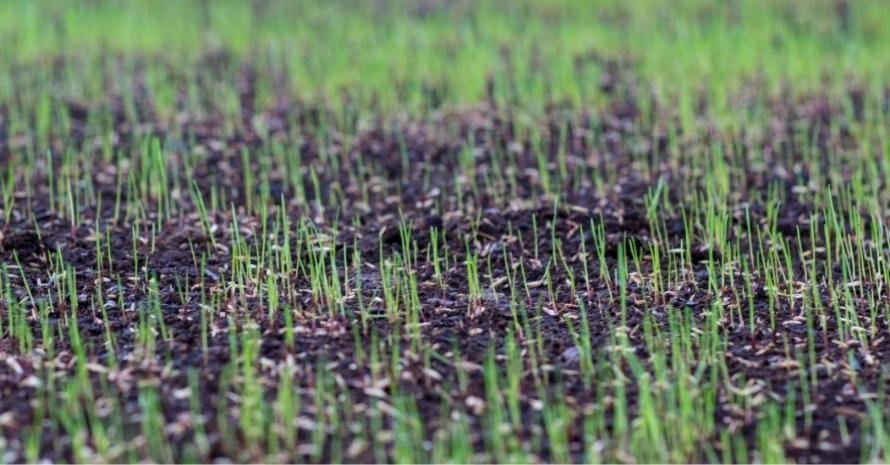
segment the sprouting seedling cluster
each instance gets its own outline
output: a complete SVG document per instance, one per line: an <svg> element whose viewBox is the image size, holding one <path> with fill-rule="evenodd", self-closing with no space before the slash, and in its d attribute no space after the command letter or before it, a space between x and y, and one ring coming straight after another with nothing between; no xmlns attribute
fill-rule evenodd
<svg viewBox="0 0 890 465"><path fill-rule="evenodd" d="M203 461L594 462L886 460L890 446L885 371L890 248L886 174L890 170L884 41L879 2L858 2L847 9L774 7L746 1L718 5L690 0L671 6L607 1L595 9L560 2L474 5L465 9L312 3L291 25L293 5L200 4L145 6L70 5L63 16L49 14L42 3L2 6L0 31L14 40L0 71L0 367L0 448L2 461ZM653 11L669 13L669 24L653 24Z"/></svg>

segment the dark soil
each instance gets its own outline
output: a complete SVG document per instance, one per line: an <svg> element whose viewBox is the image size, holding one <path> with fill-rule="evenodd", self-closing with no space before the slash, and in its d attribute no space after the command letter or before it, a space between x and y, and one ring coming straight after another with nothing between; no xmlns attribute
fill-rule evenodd
<svg viewBox="0 0 890 465"><path fill-rule="evenodd" d="M292 224L308 220L351 255L354 243L361 251L363 300L370 303L383 292L378 267L381 249L387 257L400 249L399 221L409 221L423 257L433 226L445 231L452 260L442 288L423 259L417 272L422 310L422 341L437 354L425 371L422 355L410 352L408 336L402 335L402 379L390 382L414 396L427 435L442 426L440 405L449 400L471 413L475 448L483 450L481 412L474 412L472 398L485 399L482 366L490 349L505 354L505 335L514 322L506 283L470 305L464 263L468 242L480 255L484 287L511 275L504 262L524 264L528 282L541 283L553 249L551 230L560 239L565 257L576 276L582 276L581 234L590 234L590 219L604 221L609 265L614 265L622 240L644 248L653 240L643 198L661 181L674 204L683 205L703 184L696 167L672 165L664 122L674 117L670 103L658 103L645 119L632 96L601 110L570 113L555 107L538 123L548 135L566 131L567 175L559 179L558 137L546 145L551 182L563 196L558 204L545 191L532 144L517 115L490 104L465 112L436 111L423 118L381 121L363 127L352 141L336 129L324 142L317 137L319 122L332 113L282 97L275 109L252 114L251 72L244 72L242 126L226 135L218 113L158 120L149 94L136 101L143 128L165 141L171 165L181 166L186 153L194 175L169 182L178 189L195 181L207 200L213 190L235 206L242 234L256 244L261 218L247 209L241 151L292 143L289 135L298 130L304 142L296 149L319 178L318 199L308 169L303 179L306 199L300 203L291 183L273 169L267 195L255 184L256 198L269 205L269 218L276 217L282 196ZM148 301L145 281L104 279L110 275L133 276L132 219L113 220L118 166L105 162L84 130L91 103L69 102L70 135L54 134L55 145L74 144L86 156L102 211L87 207L76 227L50 207L46 176L34 174L32 198L17 192L17 210L0 228L0 260L8 267L14 295L27 299L22 274L38 302L56 291L48 272L56 251L76 270L79 304L78 324L91 362L88 375L97 392L116 392L122 400L129 431L136 432L139 385L157 383L170 439L179 459L193 440L188 397L182 395L190 368L198 371L201 412L215 419L224 367L230 362L230 334L252 317L262 334L259 375L272 401L282 365L289 360L296 367L295 380L303 389L303 414L309 419L321 366L338 386L325 395L349 397L357 422L368 422L362 412L380 400L367 359L356 364L356 346L369 353L374 338L386 339L391 330L385 318L374 318L355 340L349 316L332 316L306 292L289 304L300 310L294 351L284 344L283 319L270 320L260 299L226 302L214 321L206 355L200 345L199 289L190 289L191 303L183 304L176 286L187 277L192 285L200 280L190 248L208 245L196 210L183 190L175 201L185 213L165 222L152 239L152 220L136 224L143 235L136 254L147 275L157 277L164 319L173 336L169 343L159 340L155 360L145 360L135 354L137 309ZM808 243L813 194L793 189L806 184L810 171L793 136L795 124L805 121L824 150L856 143L844 129L843 117L827 97L815 94L800 99L780 98L768 103L776 116L770 131L743 138L715 130L687 132L679 144L726 143L750 144L764 159L733 175L732 240L744 232L747 205L753 225L767 221L763 193L771 186L785 193L776 228L791 241L800 230L807 251L821 245ZM815 340L816 380L810 406L799 401L795 418L799 440L782 442L789 459L805 462L856 462L862 449L860 429L867 399L881 389L882 368L890 359L890 340L875 336L872 348L834 340L833 315ZM537 284L517 300L541 337L540 363L552 368L546 374L579 410L597 401L596 387L585 387L578 370L578 354L564 321L580 319L579 300L586 305L592 341L599 354L607 353L620 313L593 258L588 257L592 278L589 290L581 279L573 296L563 267L551 267L553 290ZM718 324L726 346L725 366L733 379L746 384L752 399L782 399L801 376L793 354L808 347L799 309L783 304L776 310L776 331L771 331L763 282L755 282L757 326L753 335L734 311ZM0 427L10 446L4 458L21 462L37 398L63 399L62 393L40 389L37 380L49 365L59 377L74 376L76 365L66 339L56 337L55 360L45 359L39 321L32 321L36 350L21 354L14 338L0 339ZM642 325L646 314L666 333L671 307L703 326L713 299L730 299L734 291L727 285L717 296L708 291L707 248L693 243L694 271L677 287L653 296L631 281L627 297L628 338L644 361L647 356ZM718 430L742 431L753 448L758 410L744 411L730 404L731 391L720 383L714 420ZM383 443L347 451L356 437L326 438L322 457L294 457L301 460L376 461L375 448L390 449ZM261 460L257 452L221 435L216 421L205 422L211 453L202 459ZM116 125L115 148L126 152L138 148L137 129L126 119L119 96L110 95L107 104ZM479 149L474 163L478 190L455 191L461 144L471 137ZM54 461L72 461L71 441L63 430L41 428L40 455ZM228 248L220 245L206 263L206 286L223 286L232 260ZM525 376L522 400L527 438L540 418L532 376ZM114 270L98 269L94 238L96 225L111 238ZM686 228L678 211L663 216L672 247L681 247ZM211 219L217 225L216 242L225 246L231 240L231 215L225 207ZM0 153L4 163L29 140L3 131ZM460 392L452 355L457 349L467 364L468 391ZM106 372L105 322L116 339L116 369ZM98 293L124 302L107 308L107 323L89 304ZM576 459L584 459L581 424L571 429L570 447ZM63 332L65 303L53 312L50 331ZM237 425L238 400L227 400L231 425ZM884 311L872 323L881 333L889 327ZM311 427L299 430L300 444L312 441ZM591 172L609 177L609 185L594 185ZM651 256L640 260L643 277L652 270ZM628 394L633 416L638 394L631 385ZM251 122L261 118L268 134L259 134ZM810 264L793 255L793 267L799 271ZM804 428L803 409L812 410L812 425ZM511 166L494 166L496 150ZM742 271L735 271L737 290L743 291ZM253 160L247 169L257 174L262 167ZM383 314L382 305L373 303L371 313ZM7 318L6 303L0 303L0 317ZM352 295L346 305L355 310L357 299ZM720 452L719 434L710 446ZM524 333L519 343L535 341ZM539 236L537 255L531 238Z"/></svg>

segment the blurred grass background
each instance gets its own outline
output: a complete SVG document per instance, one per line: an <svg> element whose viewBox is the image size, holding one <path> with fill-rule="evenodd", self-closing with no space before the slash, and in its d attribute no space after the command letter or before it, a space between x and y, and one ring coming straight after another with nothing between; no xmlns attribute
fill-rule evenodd
<svg viewBox="0 0 890 465"><path fill-rule="evenodd" d="M441 105L473 105L488 97L535 112L549 105L589 106L604 102L605 83L616 71L629 72L642 101L650 95L676 97L679 105L691 105L702 95L710 97L718 113L728 98L754 85L775 95L785 87L799 93L823 87L834 93L852 80L873 92L882 92L890 66L890 32L885 1L638 0L396 1L188 1L176 0L129 2L23 0L0 2L0 102L28 99L12 81L24 79L37 83L54 82L54 96L87 101L100 100L108 82L100 76L132 72L142 64L160 110L172 109L173 89L180 89L206 70L197 64L209 55L225 56L229 66L213 77L222 85L232 85L239 63L249 63L265 71L259 78L269 93L258 95L258 105L269 105L283 84L300 99L334 102L346 95L359 108L418 111ZM65 56L64 72L59 72L58 57Z"/></svg>

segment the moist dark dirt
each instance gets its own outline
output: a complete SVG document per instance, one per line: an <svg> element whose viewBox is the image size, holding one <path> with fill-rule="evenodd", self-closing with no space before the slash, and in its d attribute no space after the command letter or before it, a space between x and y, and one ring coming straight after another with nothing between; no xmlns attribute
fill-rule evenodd
<svg viewBox="0 0 890 465"><path fill-rule="evenodd" d="M391 330L386 318L373 318L355 335L348 315L332 314L314 300L305 277L297 278L298 298L288 304L297 310L294 348L285 343L283 318L269 319L261 298L221 302L210 329L206 351L201 347L199 289L189 288L187 304L177 289L184 282L222 288L230 271L231 203L243 238L256 245L262 226L258 213L248 210L244 173L263 169L254 157L244 167L241 151L273 150L279 142L315 171L317 191L309 169L295 181L272 169L267 192L255 185L254 199L267 203L272 220L283 206L292 223L310 222L350 257L356 247L362 259L362 297L373 315L381 315L380 252L388 257L401 250L400 223L408 223L424 257L433 227L445 233L450 262L442 286L422 259L417 272L424 344L437 354L426 366L420 354L410 353L408 336L402 334L402 379L388 381L415 398L427 435L444 425L439 407L447 400L470 412L474 448L483 450L482 416L473 399L485 399L482 367L490 350L503 357L516 313L524 314L537 335L518 335L521 346L540 342L539 363L570 405L581 410L598 401L596 386L585 386L579 371L579 355L565 322L581 318L579 301L585 306L594 350L603 355L611 345L621 310L611 296L614 277L601 276L591 249L585 257L580 246L591 247L591 220L603 223L609 271L615 270L621 243L645 249L654 240L644 198L661 182L671 202L681 205L703 185L695 166L672 166L667 133L660 121L673 117L669 104L660 105L644 120L634 99L607 108L573 113L556 107L535 124L552 136L566 132L563 146L554 136L543 146L550 185L546 188L531 138L517 115L491 104L467 111L438 110L429 116L368 123L353 139L333 128L323 141L317 129L328 112L284 97L273 109L252 115L252 70L243 72L241 124L232 134L225 134L220 113L159 120L147 90L137 85L139 128L163 139L171 164L182 166L186 156L193 173L170 183L181 188L194 182L208 200L214 190L225 203L209 220L219 226L203 278L191 251L210 247L196 210L183 191L176 201L183 212L153 231L154 219L114 218L119 165L103 162L85 132L92 103L68 102L71 134L54 134L55 145L74 144L85 155L102 209L86 208L76 226L50 206L45 176L34 175L32 197L17 192L17 209L0 228L0 259L8 268L13 292L21 302L27 298L26 281L36 301L53 293L50 261L57 252L77 273L78 323L91 363L87 376L99 393L110 385L122 401L128 431L136 433L139 384L157 383L168 429L168 437L179 455L193 439L189 400L183 396L189 369L197 372L201 413L215 418L224 371L230 360L230 332L240 334L249 314L261 333L259 376L272 401L283 363L295 365L294 381L302 388L304 415L310 416L320 368L333 376L339 393L349 397L355 421L364 422L368 407L393 400L380 397L367 358L377 337L392 351ZM789 459L805 462L855 462L861 460L860 424L890 356L889 340L875 336L872 348L834 340L833 320L814 338L816 383L809 406L798 399L795 420L799 440L781 444ZM857 143L847 131L829 132L830 125L844 122L827 97L815 93L802 99L778 98L768 104L777 116L771 131L737 143L754 144L765 159L734 181L730 242L744 235L746 220L758 225L768 220L763 193L770 185L784 192L776 229L792 241L800 234L808 251L823 245L809 242L810 221L819 221L810 194L793 189L807 183L810 170L794 142L793 124L805 122L825 150ZM754 282L756 330L740 320L741 306L719 323L728 372L756 399L785 399L786 389L801 379L795 355L807 347L807 329L800 323L801 308L782 303L777 309L775 330L770 329L767 296L762 283ZM42 390L36 381L48 365L61 377L73 375L76 363L66 339L56 338L55 359L47 360L40 342L43 328L31 321L37 347L33 354L21 353L13 337L0 340L0 429L9 440L12 461L24 460L22 442L34 421L36 399L62 395ZM632 278L627 290L626 331L641 360L648 356L642 328L647 315L665 333L672 310L703 326L713 301L735 295L729 284L716 295L708 291L707 259L715 253L701 243L690 245L694 267L677 286L654 296ZM159 342L154 360L136 357L137 309L148 301L145 283L131 277L137 259L143 276L157 276L163 318L173 338ZM758 410L744 411L730 401L731 390L720 384L714 419L717 430L742 431L753 448ZM210 441L209 455L199 459L261 460L262 456L219 431L216 420L203 423ZM321 456L300 455L299 460L376 461L375 447L391 453L383 442L340 455L357 438L346 436L339 443L327 436ZM114 122L116 151L137 151L138 133L123 111L120 96L110 95L107 104ZM54 461L72 461L71 441L62 430L42 428L39 455ZM529 374L522 378L523 438L540 419L535 383ZM465 263L468 247L479 254L485 292L480 302L470 302ZM478 188L456 191L455 177L466 176L459 161L463 144L472 138L477 151L472 172ZM687 227L680 212L660 212L672 248L683 248ZM110 237L113 269L98 267L94 235ZM0 148L4 163L28 141L4 130ZM521 261L529 285L512 303L506 279L513 279ZM732 136L690 130L679 146L705 144ZM577 283L573 292L564 266L549 266L556 236ZM569 429L571 455L583 461L583 431L581 423ZM67 304L59 304L50 315L50 331L62 334ZM460 391L455 363L458 350L466 368L469 389ZM106 345L106 323L115 340L115 369L105 370L111 356ZM108 297L107 320L89 305L98 294ZM228 399L229 424L237 425L238 401ZM637 408L637 386L627 385L631 416ZM652 257L642 256L640 280L653 270ZM557 152L567 152L567 174L560 178ZM883 312L871 323L883 333L888 325ZM742 272L735 269L735 291L744 293ZM792 266L801 273L810 265L795 255ZM310 442L312 430L299 430L299 443ZM607 185L595 184L593 172L610 179ZM589 266L589 286L581 278L585 259ZM804 409L812 412L811 426L804 427ZM532 364L527 352L522 356L526 373ZM358 295L345 303L355 312ZM132 229L141 234L134 251ZM292 134L299 132L301 143L294 147ZM710 446L720 452L719 434ZM263 120L263 135L252 122ZM549 274L553 289L543 284Z"/></svg>

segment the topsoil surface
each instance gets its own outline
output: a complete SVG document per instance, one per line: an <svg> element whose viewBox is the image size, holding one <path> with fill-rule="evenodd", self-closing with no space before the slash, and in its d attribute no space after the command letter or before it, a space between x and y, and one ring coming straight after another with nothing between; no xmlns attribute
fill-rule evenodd
<svg viewBox="0 0 890 465"><path fill-rule="evenodd" d="M242 235L254 244L261 219L246 210L241 152L300 131L302 163L314 167L319 183L317 194L307 169L305 202L298 202L288 181L273 172L267 201L273 219L283 196L293 225L302 218L329 236L341 247L359 247L363 263L362 290L365 303L382 296L378 257L400 249L399 221L408 221L424 257L432 226L444 231L452 260L439 287L429 266L418 267L423 340L440 354L459 352L466 362L469 391L459 392L455 365L434 357L432 375L417 354L401 353L402 379L389 381L414 396L427 433L441 427L440 405L447 399L468 406L485 397L481 366L491 348L503 355L504 337L513 320L506 283L485 292L480 305L469 305L465 261L468 242L484 264L483 283L502 282L522 259L530 288L519 297L541 337L542 360L570 403L581 409L596 401L596 387L585 388L579 375L577 351L564 321L580 318L578 299L585 301L594 349L606 350L620 313L590 256L591 288L580 280L573 296L563 267L550 267L554 289L541 284L551 255L553 230L576 277L582 276L581 234L590 234L590 220L603 221L611 270L623 238L644 247L652 240L643 197L661 180L674 203L703 185L698 173L687 167L670 165L664 118L670 118L670 105L657 104L645 118L631 96L599 112L570 114L565 147L549 144L551 179L558 170L556 152L567 151L567 178L556 181L563 196L558 204L543 194L541 173L530 140L521 129L522 116L490 104L465 112L434 111L428 117L361 126L352 141L334 129L328 140L318 140L313 129L326 110L304 105L284 96L275 109L253 114L251 72L244 72L242 124L226 134L219 115L191 116L185 110L172 121L160 121L146 92L137 101L142 127L131 126L122 111L114 112L116 149L133 150L138 134L153 133L165 140L174 164L186 153L193 153L194 178L180 180L180 187L195 181L207 199L214 184L235 207ZM291 303L299 312L294 351L284 345L283 320L269 321L260 299L224 303L211 326L207 355L201 350L197 288L188 289L192 302L184 305L176 288L187 277L191 285L201 280L189 247L207 245L197 212L184 193L176 199L187 213L167 222L151 241L151 221L136 225L143 236L135 252L132 247L131 222L113 221L118 166L101 162L95 142L85 138L86 105L68 101L72 143L86 154L96 149L91 175L103 209L88 208L76 228L50 207L45 177L34 177L29 217L24 193L17 194L19 209L0 228L0 260L12 268L17 257L36 301L54 292L48 261L56 250L76 270L79 305L78 324L90 357L89 378L96 387L108 382L120 393L127 415L137 412L139 383L157 383L170 441L178 446L192 441L186 370L198 371L201 411L212 417L219 403L221 373L230 360L230 331L238 330L245 312L257 322L262 336L259 375L272 397L282 363L290 359L296 366L295 380L303 389L306 416L316 388L316 368L322 365L351 400L357 419L380 393L369 385L370 364L355 362L356 343L348 320L317 307L308 290ZM782 442L789 459L810 462L857 462L861 456L860 422L865 410L865 398L877 391L882 366L888 362L890 341L878 336L871 348L833 340L833 319L815 343L818 385L808 406L799 401L798 440ZM775 115L770 130L744 139L765 157L734 184L733 240L744 229L746 205L754 224L767 221L761 193L771 184L787 192L778 214L778 230L789 238L809 237L810 202L793 187L806 183L808 170L791 136L796 123L807 123L822 147L849 145L848 133L828 131L841 113L826 97L815 94L799 99L780 97L768 103ZM785 387L798 381L801 373L789 359L789 348L807 347L800 307L783 304L776 310L776 331L769 331L768 298L760 283L755 283L756 332L733 316L719 322L731 375L746 382L752 397L784 399ZM22 441L33 420L37 396L60 396L39 391L35 378L50 364L61 378L77 369L66 341L56 337L55 360L43 357L39 321L32 321L37 351L23 355L12 337L0 341L0 429L11 447L5 458L23 461ZM695 269L676 287L654 296L632 279L628 287L627 334L642 359L647 355L641 323L647 311L664 331L668 331L668 308L679 309L702 325L713 300L734 295L727 286L718 297L708 291L705 244L692 244ZM137 308L147 302L144 283L101 279L110 271L97 269L94 238L96 225L112 239L113 262L123 276L131 276L135 253L149 275L157 276L164 319L174 338L159 342L156 359L135 357ZM217 248L206 264L205 285L220 287L230 265L231 213L215 214ZM743 432L754 447L756 416L728 405L729 388L720 386L714 418L717 428ZM261 458L220 436L217 421L207 421L204 426L210 439L210 459L255 460ZM463 176L458 153L471 135L478 149L475 154L477 189L456 195L455 177ZM40 440L41 456L56 461L73 460L70 440L62 430L44 428ZM522 399L528 437L538 416L535 388L526 376ZM0 155L4 162L29 139L8 132L0 112ZM664 214L672 247L681 247L685 232L682 216ZM358 343L369 351L373 332L383 338L391 332L385 318L374 318ZM125 303L107 308L107 322L88 305L97 292ZM553 107L541 125L546 134L559 134L566 111ZM378 460L373 446L347 450L342 460L362 462ZM116 339L117 368L107 371L106 322ZM570 448L576 459L583 458L582 426L570 428ZM480 413L469 408L475 448L482 450ZM320 460L331 460L334 447L348 447L354 438L346 437L339 443L329 439ZM18 273L10 272L13 292L23 301L28 293ZM595 171L615 176L610 185L593 185L586 174ZM50 331L62 331L64 303L51 314ZM726 136L713 129L698 133L696 145ZM502 150L512 166L493 166L491 152ZM237 424L238 398L229 396L230 423ZM652 270L651 256L641 257L641 279ZM630 385L627 399L634 414L638 395ZM804 429L802 409L812 410L812 426ZM794 253L792 266L801 273L805 264ZM300 429L301 442L308 442L314 432ZM371 303L371 313L383 314L382 305ZM517 179L515 185L502 182L505 173ZM342 160L337 167L323 160L332 156ZM887 328L885 312L874 325ZM120 109L116 95L110 95L111 108ZM839 416L845 418L847 431L840 431ZM0 316L6 319L6 305L0 302ZM355 295L348 297L347 306L356 306ZM742 290L741 270L735 285Z"/></svg>

